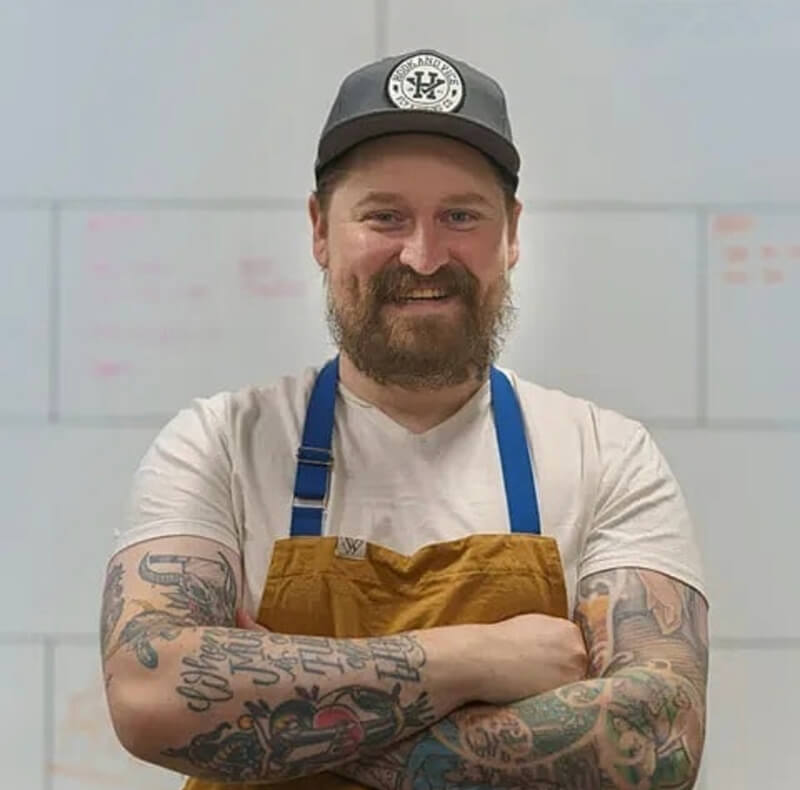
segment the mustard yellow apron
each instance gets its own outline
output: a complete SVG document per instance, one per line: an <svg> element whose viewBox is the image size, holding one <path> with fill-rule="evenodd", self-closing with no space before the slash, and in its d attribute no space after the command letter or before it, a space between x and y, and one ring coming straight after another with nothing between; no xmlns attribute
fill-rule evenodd
<svg viewBox="0 0 800 790"><path fill-rule="evenodd" d="M504 373L491 369L492 404L509 510L511 534L480 534L424 547L410 557L354 538L322 536L322 519L328 483L334 405L338 375L337 360L332 360L321 371L310 400L298 462L291 536L276 542L256 621L275 633L350 638L389 635L409 630L456 624L497 622L524 613L539 613L567 618L567 593L557 541L540 534L538 503L522 417L515 393ZM295 790L360 790L364 786L328 772L272 784L217 783L190 779L183 790L248 790L254 788L291 788Z"/></svg>

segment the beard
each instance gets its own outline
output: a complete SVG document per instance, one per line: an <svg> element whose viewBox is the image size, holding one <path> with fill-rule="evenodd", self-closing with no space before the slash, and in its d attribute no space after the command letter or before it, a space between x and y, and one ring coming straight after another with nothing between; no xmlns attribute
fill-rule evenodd
<svg viewBox="0 0 800 790"><path fill-rule="evenodd" d="M481 298L479 280L463 267L443 266L430 276L421 276L408 266L400 264L385 267L372 276L362 290L354 274L344 283L343 296L337 300L326 272L327 320L332 339L361 372L381 384L391 384L407 389L438 389L463 383L471 378L482 379L498 356L515 314L508 277L505 271L491 284ZM456 314L406 315L387 315L386 307L399 304L416 289L440 289L458 302Z"/></svg>

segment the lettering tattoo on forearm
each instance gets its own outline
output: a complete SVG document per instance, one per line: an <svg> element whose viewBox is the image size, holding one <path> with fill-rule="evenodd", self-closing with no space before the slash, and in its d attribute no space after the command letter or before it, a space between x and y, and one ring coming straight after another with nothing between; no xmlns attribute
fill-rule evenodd
<svg viewBox="0 0 800 790"><path fill-rule="evenodd" d="M184 746L164 750L163 755L184 761L190 772L225 781L250 781L276 774L288 778L316 772L361 750L382 749L403 735L429 725L436 719L427 692L419 688L426 653L414 637L405 635L373 639L351 640L209 629L205 631L201 659L185 659L179 693L189 699L189 709L205 712L213 703L233 698L231 679L237 672L251 672L254 685L267 686L277 683L282 673L300 681L290 698L272 706L261 697L244 703L244 714L194 737ZM320 686L304 684L315 679L331 681L349 672L365 670L376 679L397 679L390 691L366 684L347 684L321 692ZM187 683L188 672L199 673L191 679L198 682ZM418 687L409 695L407 685Z"/></svg>
<svg viewBox="0 0 800 790"><path fill-rule="evenodd" d="M420 671L425 662L424 651L413 637L404 635L355 641L313 636L296 636L227 629L205 629L198 655L182 659L181 684L177 688L178 693L187 698L189 710L205 713L215 702L226 702L233 698L232 678L237 674L249 673L255 686L272 686L283 677L296 682L298 673L327 678L339 676L348 671L372 668L376 680L390 679L412 683L420 682Z"/></svg>
<svg viewBox="0 0 800 790"><path fill-rule="evenodd" d="M181 683L177 688L178 693L187 699L189 711L206 712L215 702L226 702L233 698L232 678L238 674L245 673L249 674L255 686L270 686L278 682L283 674L295 681L295 668L298 662L297 657L273 655L265 651L265 640L260 634L250 631L208 628L202 635L200 650L198 656L187 656L182 659Z"/></svg>
<svg viewBox="0 0 800 790"><path fill-rule="evenodd" d="M341 673L347 670L359 670L373 664L377 679L388 678L417 683L420 678L419 669L424 665L424 654L416 639L404 635L382 638L370 638L359 641L341 640L312 636L275 636L297 646L303 671L313 674L327 675L328 671L337 670Z"/></svg>
<svg viewBox="0 0 800 790"><path fill-rule="evenodd" d="M158 668L158 653L155 646L156 640L175 640L185 627L209 625L234 624L236 597L235 577L232 569L222 552L213 558L147 553L142 558L138 567L139 576L145 581L163 589L161 594L168 601L163 608L157 608L148 602L131 600L128 604L138 604L142 611L130 618L122 628L115 643L111 644L108 630L103 655L106 660L117 651L124 648L132 650L142 666L152 670ZM114 600L114 587L109 594L107 582L104 610L107 598ZM120 597L119 606L121 612L122 602Z"/></svg>
<svg viewBox="0 0 800 790"><path fill-rule="evenodd" d="M576 618L583 630L590 653L592 678L504 707L472 704L374 758L369 757L338 767L335 771L378 790L529 788L533 790L686 790L693 786L703 745L708 646L705 600L696 591L661 574L644 570L624 569L592 575L579 585Z"/></svg>

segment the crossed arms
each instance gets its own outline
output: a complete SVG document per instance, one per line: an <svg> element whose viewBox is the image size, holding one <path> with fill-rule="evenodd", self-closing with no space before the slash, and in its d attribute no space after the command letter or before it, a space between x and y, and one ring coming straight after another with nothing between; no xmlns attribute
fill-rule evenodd
<svg viewBox="0 0 800 790"><path fill-rule="evenodd" d="M695 590L661 574L639 569L620 569L593 575L581 581L575 613L590 658L585 672L580 634L573 623L532 614L493 625L455 626L371 639L304 637L234 627L242 589L237 557L217 543L197 538L164 538L125 549L110 564L103 599L101 637L109 708L121 742L138 757L181 772L219 782L271 782L331 770L379 790L424 790L436 788L574 788L581 790L620 788L692 788L696 777L704 736L707 653L706 603Z"/></svg>

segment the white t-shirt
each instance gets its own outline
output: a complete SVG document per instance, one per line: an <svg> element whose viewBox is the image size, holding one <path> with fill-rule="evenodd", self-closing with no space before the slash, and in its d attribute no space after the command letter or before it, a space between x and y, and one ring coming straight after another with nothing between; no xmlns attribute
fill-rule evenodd
<svg viewBox="0 0 800 790"><path fill-rule="evenodd" d="M253 387L196 400L171 420L155 439L135 474L126 527L117 534L117 550L157 536L191 535L214 539L241 555L245 606L255 611L261 598L274 542L289 535L297 450L316 369L308 369L301 377L281 379L272 387ZM588 402L523 380L506 370L518 395L527 429L538 495L542 533L557 539L564 567L571 612L578 580L594 572L635 565L666 573L704 592L701 564L691 522L681 491L663 456L641 424ZM422 434L414 434L339 384L333 441L334 462L324 534L361 538L407 555L426 545L478 533L508 533L509 520L487 382L454 416Z"/></svg>

